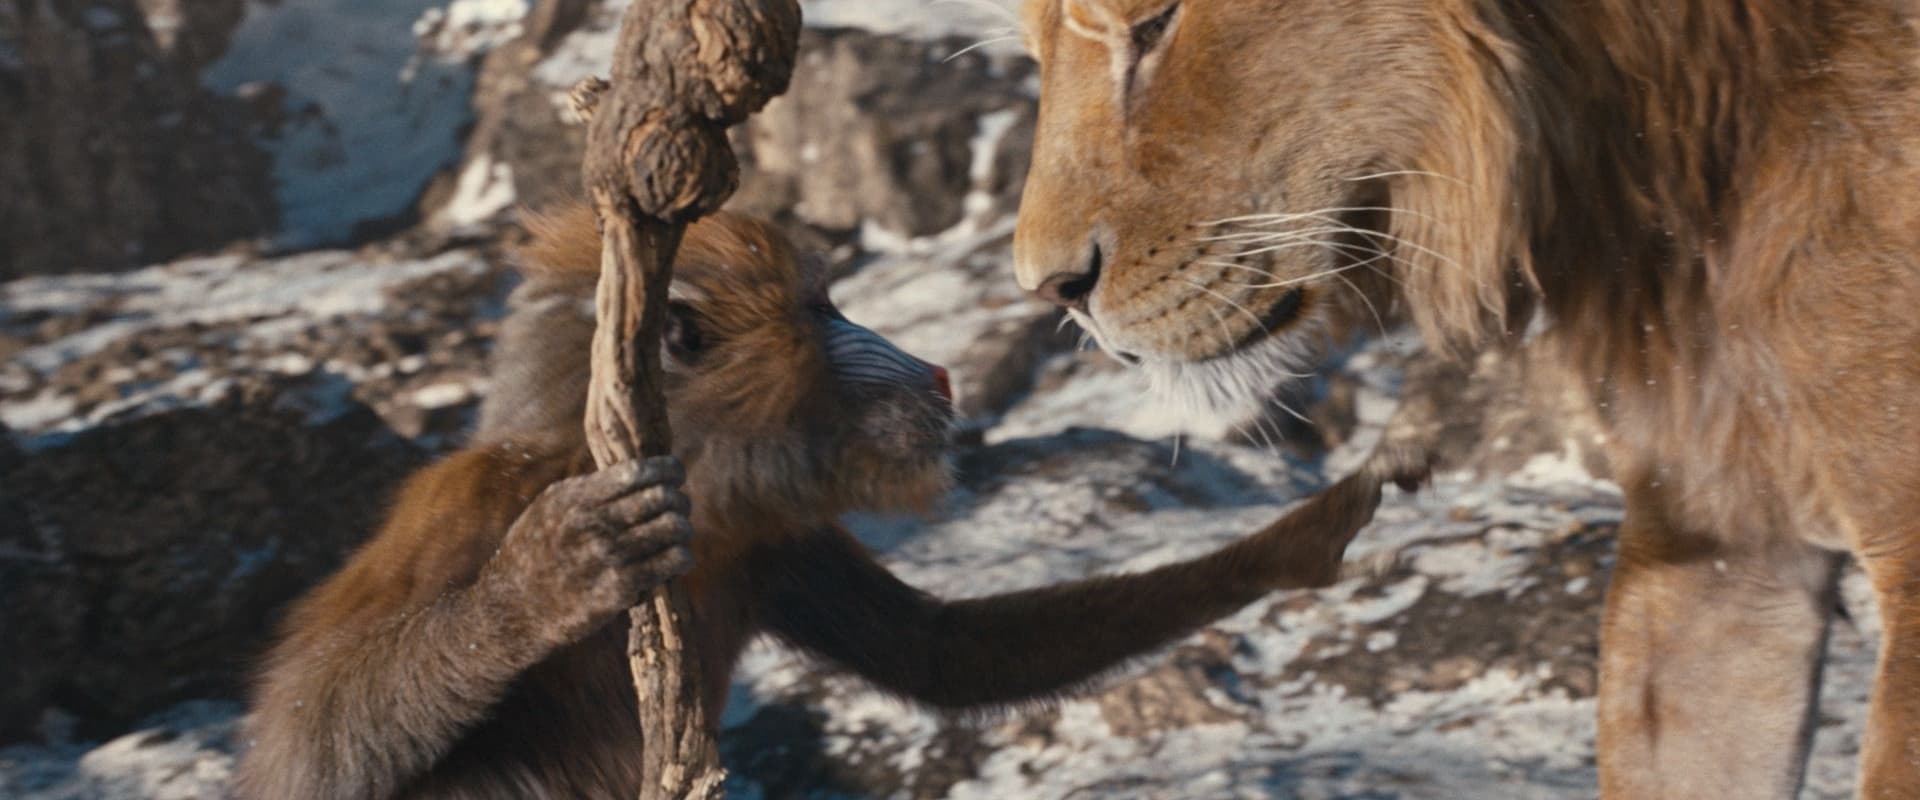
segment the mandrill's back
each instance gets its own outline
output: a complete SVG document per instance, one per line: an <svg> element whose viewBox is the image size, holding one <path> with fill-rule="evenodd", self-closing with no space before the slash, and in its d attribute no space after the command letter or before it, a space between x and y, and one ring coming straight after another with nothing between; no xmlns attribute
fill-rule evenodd
<svg viewBox="0 0 1920 800"><path fill-rule="evenodd" d="M418 472L404 484L379 532L356 552L346 566L294 606L282 628L286 637L268 660L269 672L335 669L325 641L340 627L370 625L434 602L452 589L471 585L524 511L553 482L592 471L581 422L590 361L593 280L573 243L598 244L590 215L570 214L547 222L526 254L530 258L571 258L576 270L559 270L540 263L514 293L490 367L491 388L470 446ZM517 677L483 721L461 735L452 750L433 759L432 772L411 786L394 787L394 796L448 798L635 797L639 783L640 732L625 656L625 625L613 624L555 652ZM312 794L311 771L279 759L311 757L309 749L254 746L236 779L241 796L263 800ZM320 738L283 719L262 723L256 710L252 738ZM392 708L358 708L359 719L341 721L352 726L406 726L409 720ZM446 653L448 660L485 658L484 650ZM307 707L305 702L271 703L256 701L256 707ZM297 681L263 681L262 693ZM358 781L334 775L335 785L357 785Z"/></svg>

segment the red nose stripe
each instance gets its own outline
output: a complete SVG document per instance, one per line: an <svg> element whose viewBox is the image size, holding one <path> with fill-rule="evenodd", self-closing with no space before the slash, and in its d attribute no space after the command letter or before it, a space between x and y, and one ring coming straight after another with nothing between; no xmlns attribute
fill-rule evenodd
<svg viewBox="0 0 1920 800"><path fill-rule="evenodd" d="M951 402L953 398L949 374L945 368L937 365L931 365L935 391L943 398Z"/></svg>

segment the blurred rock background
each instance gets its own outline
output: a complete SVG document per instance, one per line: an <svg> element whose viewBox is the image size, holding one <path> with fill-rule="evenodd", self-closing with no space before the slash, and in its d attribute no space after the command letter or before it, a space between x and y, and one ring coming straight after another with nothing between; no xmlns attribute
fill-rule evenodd
<svg viewBox="0 0 1920 800"><path fill-rule="evenodd" d="M574 195L582 135L562 118L564 92L578 77L606 72L619 0L4 0L0 15L0 797L220 797L235 754L244 676L284 604L333 568L369 532L391 487L412 468L458 445L487 386L485 361L511 278L515 215ZM963 415L959 491L932 519L852 519L860 535L911 582L948 595L980 594L1183 558L1246 533L1356 463L1390 420L1424 427L1446 458L1433 490L1393 497L1353 550L1379 573L1320 592L1277 595L1115 676L1101 690L1017 717L949 718L907 707L769 644L749 652L725 720L732 797L1097 798L1525 798L1593 796L1592 716L1597 618L1621 504L1596 455L1599 442L1542 366L1494 356L1456 365L1424 357L1406 333L1387 331L1332 347L1316 378L1277 389L1271 410L1245 419L1189 419L1153 402L1142 378L1092 352L1013 286L1007 252L1035 114L1034 71L995 0L804 0L803 59L792 89L735 135L748 172L733 207L776 217L842 274L833 291L848 314L953 370ZM1836 628L1808 797L1848 797L1873 655L1873 611L1854 577Z"/></svg>

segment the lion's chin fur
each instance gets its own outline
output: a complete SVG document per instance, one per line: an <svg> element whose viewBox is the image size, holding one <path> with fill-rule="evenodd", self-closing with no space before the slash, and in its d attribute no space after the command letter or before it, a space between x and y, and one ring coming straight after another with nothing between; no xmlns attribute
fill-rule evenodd
<svg viewBox="0 0 1920 800"><path fill-rule="evenodd" d="M1176 411L1192 419L1244 419L1257 415L1279 384L1306 377L1304 371L1314 365L1316 351L1325 339L1322 322L1316 316L1302 316L1282 331L1273 332L1217 356L1202 361L1148 360L1141 363L1155 393Z"/></svg>

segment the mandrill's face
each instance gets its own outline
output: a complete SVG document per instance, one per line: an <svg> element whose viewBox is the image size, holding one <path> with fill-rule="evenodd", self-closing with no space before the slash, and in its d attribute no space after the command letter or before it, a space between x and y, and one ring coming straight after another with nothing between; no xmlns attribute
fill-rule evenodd
<svg viewBox="0 0 1920 800"><path fill-rule="evenodd" d="M927 508L949 488L948 441L954 413L947 371L904 352L883 337L849 320L826 297L824 273L764 222L723 213L695 224L689 231L676 267L662 357L674 430L702 432L676 442L675 452L688 463L696 504L784 515L815 508L824 519L850 510L918 510ZM700 492L725 492L729 497L717 503L700 503Z"/></svg>

